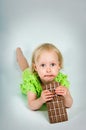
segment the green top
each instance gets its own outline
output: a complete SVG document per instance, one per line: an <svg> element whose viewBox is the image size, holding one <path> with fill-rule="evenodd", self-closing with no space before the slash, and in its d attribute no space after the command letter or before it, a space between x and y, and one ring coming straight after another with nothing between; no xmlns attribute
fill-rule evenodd
<svg viewBox="0 0 86 130"><path fill-rule="evenodd" d="M30 91L38 95L36 96L39 97L40 97L42 90L41 83L40 79L38 75L31 72L30 69L28 69L28 68L24 70L22 74L23 82L20 84L21 92L26 95L28 91L29 92ZM57 76L54 80L55 81L60 83L61 85L66 87L69 88L69 81L67 79L67 75L63 74L64 73L59 72Z"/></svg>

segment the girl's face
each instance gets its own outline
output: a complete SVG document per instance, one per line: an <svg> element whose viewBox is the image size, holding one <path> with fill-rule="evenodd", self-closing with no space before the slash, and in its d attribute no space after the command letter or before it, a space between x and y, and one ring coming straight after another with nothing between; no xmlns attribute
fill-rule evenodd
<svg viewBox="0 0 86 130"><path fill-rule="evenodd" d="M48 83L54 80L54 79L57 75L59 71L60 68L57 54L55 53L57 52L51 51L43 51L39 57L35 62L34 68L35 70L38 74L41 80L44 84Z"/></svg>

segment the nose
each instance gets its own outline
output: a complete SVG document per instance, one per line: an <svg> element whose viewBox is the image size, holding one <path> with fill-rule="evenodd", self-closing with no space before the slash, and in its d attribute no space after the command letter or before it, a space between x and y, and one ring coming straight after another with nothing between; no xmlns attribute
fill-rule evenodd
<svg viewBox="0 0 86 130"><path fill-rule="evenodd" d="M46 72L51 72L51 68L49 66L46 68Z"/></svg>

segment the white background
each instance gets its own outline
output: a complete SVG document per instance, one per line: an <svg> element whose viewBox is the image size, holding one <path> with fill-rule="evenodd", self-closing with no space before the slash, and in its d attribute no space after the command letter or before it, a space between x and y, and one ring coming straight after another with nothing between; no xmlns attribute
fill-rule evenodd
<svg viewBox="0 0 86 130"><path fill-rule="evenodd" d="M86 41L86 0L4 0L0 2L0 59L0 83L1 81L0 90L0 124L1 130L31 130L35 129L44 130L54 130L58 129L63 130L74 130L79 129L81 130L86 128L86 122L85 124L86 116L86 103L85 99L86 91L86 85L85 87L86 82L85 78L86 68L85 70L86 64L85 58L86 52L85 53ZM63 55L64 59L64 73L68 74L71 85L70 87L70 91L74 101L72 108L68 109L69 120L68 122L52 124L53 125L49 124L47 116L47 111L36 111L34 112L29 110L27 106L27 102L26 97L22 96L19 87L21 80L21 72L16 60L16 49L18 46L22 48L24 55L27 57L29 64L31 59L31 55L35 47L44 42L48 42L53 43L59 48Z"/></svg>

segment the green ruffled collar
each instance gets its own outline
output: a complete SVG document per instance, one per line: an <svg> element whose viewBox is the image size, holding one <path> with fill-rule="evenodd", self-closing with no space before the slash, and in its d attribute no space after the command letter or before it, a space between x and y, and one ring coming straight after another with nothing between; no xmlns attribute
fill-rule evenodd
<svg viewBox="0 0 86 130"><path fill-rule="evenodd" d="M64 74L61 72L59 72L57 76L54 80L55 81L60 83L61 85L66 87L69 88L70 84L70 82L68 80L68 76ZM41 84L41 81L37 73L35 73L35 75L38 79L40 82Z"/></svg>

